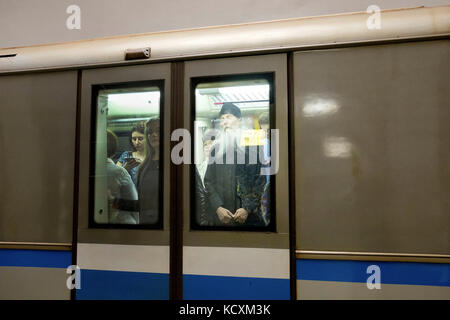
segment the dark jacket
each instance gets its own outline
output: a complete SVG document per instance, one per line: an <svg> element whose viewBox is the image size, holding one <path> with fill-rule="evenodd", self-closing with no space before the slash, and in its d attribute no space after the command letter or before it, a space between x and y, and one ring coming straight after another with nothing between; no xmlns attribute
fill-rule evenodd
<svg viewBox="0 0 450 320"><path fill-rule="evenodd" d="M195 170L195 203L194 205L196 217L196 222L202 226L207 226L215 224L210 218L211 217L207 214L208 210L207 208L208 206L206 192L204 187L199 173L196 166L194 166Z"/></svg>
<svg viewBox="0 0 450 320"><path fill-rule="evenodd" d="M138 185L139 211L139 220L140 224L153 224L157 223L159 219L160 199L160 186L159 161L150 160L145 167L140 169L143 171L138 173Z"/></svg>
<svg viewBox="0 0 450 320"><path fill-rule="evenodd" d="M238 189L245 190L254 191L254 183L258 180L260 165L256 164L252 165L248 163L248 147L245 156L245 160L246 164L237 164L237 154L234 155L235 160L235 164L226 164L224 156L223 164L213 163L209 164L205 176L204 182L209 205L207 215L214 225L237 226L243 226L232 221L229 225L221 223L217 215L216 211L219 207L223 207L234 214L238 208L243 208L249 211L249 208L245 207L244 203L247 203L246 199L250 193L240 192L238 194ZM259 220L256 214L250 214L245 225L257 225Z"/></svg>
<svg viewBox="0 0 450 320"><path fill-rule="evenodd" d="M139 224L155 224L159 222L160 216L160 208L163 203L160 203L161 195L159 165L159 161L152 161L154 160L148 162L145 168L142 168L138 175L137 187L138 191L138 200L116 199L114 206L116 208L125 211L139 211Z"/></svg>
<svg viewBox="0 0 450 320"><path fill-rule="evenodd" d="M216 212L219 207L222 207L228 210L234 214L237 209L241 207L241 201L237 194L236 173L237 165L231 164L219 164L213 163L208 165L204 181L208 203L208 212L209 220L215 225L220 225L222 224L218 218Z"/></svg>

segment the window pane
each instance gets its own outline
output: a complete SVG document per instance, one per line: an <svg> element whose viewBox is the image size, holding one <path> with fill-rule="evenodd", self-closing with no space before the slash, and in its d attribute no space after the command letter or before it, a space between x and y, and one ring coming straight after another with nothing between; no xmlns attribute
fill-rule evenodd
<svg viewBox="0 0 450 320"><path fill-rule="evenodd" d="M159 87L141 87L130 88L111 88L98 90L97 101L96 163L94 176L95 182L95 197L94 220L96 224L141 225L160 225L160 199L161 195L160 184L160 109L161 91Z"/></svg>
<svg viewBox="0 0 450 320"><path fill-rule="evenodd" d="M271 122L270 107L272 83L267 75L260 78L250 77L242 80L216 81L199 81L195 88L194 160L195 164L195 173L194 177L195 191L194 204L195 225L202 227L241 228L267 228L271 223L271 178L263 169L270 166L270 126Z"/></svg>

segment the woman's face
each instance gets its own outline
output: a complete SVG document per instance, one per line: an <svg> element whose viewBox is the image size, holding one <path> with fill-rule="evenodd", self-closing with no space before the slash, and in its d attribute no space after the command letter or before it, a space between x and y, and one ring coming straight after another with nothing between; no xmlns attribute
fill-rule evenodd
<svg viewBox="0 0 450 320"><path fill-rule="evenodd" d="M149 144L150 144L152 148L158 148L160 143L160 125L159 121L153 121L149 124L148 129L148 134Z"/></svg>
<svg viewBox="0 0 450 320"><path fill-rule="evenodd" d="M132 134L131 140L134 147L137 151L143 151L144 149L145 141L145 135L140 133L141 132L134 131Z"/></svg>

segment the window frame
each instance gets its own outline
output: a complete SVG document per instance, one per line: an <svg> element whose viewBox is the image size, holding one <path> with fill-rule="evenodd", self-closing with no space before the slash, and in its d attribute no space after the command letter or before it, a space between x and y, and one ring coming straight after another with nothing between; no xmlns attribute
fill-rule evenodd
<svg viewBox="0 0 450 320"><path fill-rule="evenodd" d="M275 89L275 72L254 72L256 73L227 74L208 76L190 77L190 101L191 107L190 130L192 134L191 143L191 164L189 172L189 182L190 190L189 194L190 200L190 223L189 227L190 231L221 231L240 232L244 231L255 232L266 232L277 233L276 216L276 194L275 175L270 175L270 221L269 225L261 227L253 226L201 226L196 220L195 182L196 176L195 171L196 165L194 160L195 154L195 146L194 144L196 140L194 122L196 119L196 98L195 91L198 85L203 83L250 80L260 79L265 80L269 83L269 105L270 129L274 129L276 124L275 98L276 94Z"/></svg>
<svg viewBox="0 0 450 320"><path fill-rule="evenodd" d="M164 228L164 150L163 145L165 136L164 132L165 82L164 78L157 80L143 80L102 84L96 84L91 86L91 119L89 147L90 156L89 157L89 174L88 229L110 229L163 230ZM97 223L95 220L95 180L96 182L95 169L96 165L97 129L98 98L100 90L129 89L140 88L142 87L157 87L160 92L159 117L161 126L160 131L160 138L159 181L159 192L158 199L159 203L158 218L158 222L154 224L125 224Z"/></svg>

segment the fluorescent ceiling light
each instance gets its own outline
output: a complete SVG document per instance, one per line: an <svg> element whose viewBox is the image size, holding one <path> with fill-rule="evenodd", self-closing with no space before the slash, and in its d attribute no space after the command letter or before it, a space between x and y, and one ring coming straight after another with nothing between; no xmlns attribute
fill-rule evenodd
<svg viewBox="0 0 450 320"><path fill-rule="evenodd" d="M231 94L238 95L249 95L253 96L254 95L259 95L263 98L268 100L269 98L269 92L270 88L269 84L264 84L262 85L257 85L239 86L235 86L219 88L219 93L224 95L226 94L233 95Z"/></svg>
<svg viewBox="0 0 450 320"><path fill-rule="evenodd" d="M127 115L138 114L152 114L159 113L160 101L160 91L152 91L150 92L138 92L126 93L108 94L108 116Z"/></svg>

